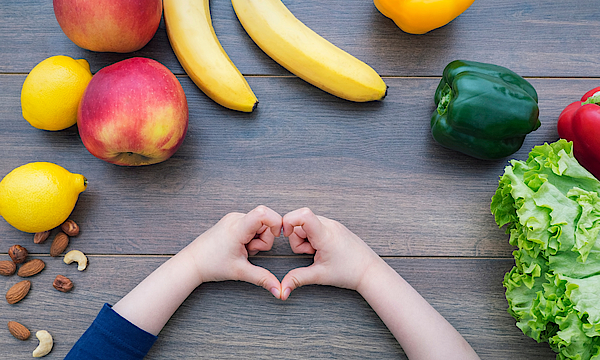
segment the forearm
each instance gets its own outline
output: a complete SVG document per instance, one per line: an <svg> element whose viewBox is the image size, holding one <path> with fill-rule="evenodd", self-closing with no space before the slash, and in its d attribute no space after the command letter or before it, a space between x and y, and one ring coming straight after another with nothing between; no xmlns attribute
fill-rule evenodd
<svg viewBox="0 0 600 360"><path fill-rule="evenodd" d="M186 248L164 263L147 277L130 292L113 306L113 310L140 328L152 334L157 335L177 309L196 287L201 284L192 256Z"/></svg>
<svg viewBox="0 0 600 360"><path fill-rule="evenodd" d="M409 359L414 360L424 359L428 360L437 359L480 359L471 347L457 331L409 284L393 269L380 259L371 266L365 275L357 290L376 312L403 348Z"/></svg>

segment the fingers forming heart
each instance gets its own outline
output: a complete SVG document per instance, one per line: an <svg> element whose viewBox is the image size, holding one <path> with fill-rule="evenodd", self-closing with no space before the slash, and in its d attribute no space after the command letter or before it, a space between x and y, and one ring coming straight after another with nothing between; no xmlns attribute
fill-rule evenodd
<svg viewBox="0 0 600 360"><path fill-rule="evenodd" d="M275 237L280 235L281 229L284 236L288 237L288 241L293 252L297 254L315 254L317 251L316 247L312 244L310 234L320 234L324 229L319 218L308 209L304 208L288 213L282 218L280 224L273 223L267 224L263 224L256 232L250 241L245 245L249 255L255 255L260 251L267 251L271 249ZM247 268L248 271L252 271L253 275L248 277L248 281L264 287L268 290L276 297L286 301L292 290L300 286L318 282L320 277L320 266L314 264L310 266L293 269L288 272L279 284L279 288L275 289L272 284L265 286L265 279L270 279L268 283L275 283L271 280L273 275L267 269L261 268L259 269L255 266L250 264L254 268Z"/></svg>

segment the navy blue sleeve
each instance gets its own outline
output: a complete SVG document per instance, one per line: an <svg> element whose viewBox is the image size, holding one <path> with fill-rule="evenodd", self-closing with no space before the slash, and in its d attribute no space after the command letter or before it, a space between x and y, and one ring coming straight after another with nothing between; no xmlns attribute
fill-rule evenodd
<svg viewBox="0 0 600 360"><path fill-rule="evenodd" d="M105 304L93 322L72 348L65 358L73 360L75 359L104 360L110 359L131 360L143 359L150 349L158 337L139 328L121 316L113 310L109 304Z"/></svg>

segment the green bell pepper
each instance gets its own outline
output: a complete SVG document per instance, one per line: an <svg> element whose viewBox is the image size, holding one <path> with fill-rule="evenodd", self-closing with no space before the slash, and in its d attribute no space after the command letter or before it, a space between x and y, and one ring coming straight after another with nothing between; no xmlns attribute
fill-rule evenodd
<svg viewBox="0 0 600 360"><path fill-rule="evenodd" d="M509 69L496 65L470 61L457 60L448 64L444 70L442 78L435 92L435 101L437 108L431 117L431 129L433 138L443 146L466 154L476 158L489 160L502 158L512 154L519 150L527 134L540 127L537 92L530 83Z"/></svg>

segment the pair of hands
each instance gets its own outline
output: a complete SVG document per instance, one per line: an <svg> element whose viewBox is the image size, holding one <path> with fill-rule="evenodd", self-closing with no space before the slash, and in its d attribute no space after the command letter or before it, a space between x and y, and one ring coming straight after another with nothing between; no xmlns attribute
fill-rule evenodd
<svg viewBox="0 0 600 360"><path fill-rule="evenodd" d="M340 223L314 214L307 208L295 210L283 216L264 206L260 206L246 214L231 213L223 217L219 222L158 268L113 306L113 310L138 327L156 336L177 309L195 288L203 282L231 280L245 281L265 288L277 298L285 301L294 289L300 286L312 284L328 285L355 290L365 299L390 330L410 359L480 359L460 334L413 288L393 269L386 264L374 251L357 236ZM314 262L310 266L293 269L287 273L281 282L267 269L251 264L247 256L271 249L275 238L281 234L282 230L295 254L314 254Z"/></svg>
<svg viewBox="0 0 600 360"><path fill-rule="evenodd" d="M261 205L246 214L238 213L227 214L218 223L194 240L184 251L189 252L200 282L234 280L245 281L262 287L269 291L278 299L286 300L295 288L310 284L329 285L353 290L357 290L364 279L368 277L368 269L375 263L383 260L363 241L339 222L315 215L309 208L303 208L290 212L283 217L271 209ZM299 254L314 254L314 263L308 267L296 268L287 273L281 282L267 269L251 264L247 256L271 249L275 238L281 234L283 228L283 236L288 237L293 252Z"/></svg>

